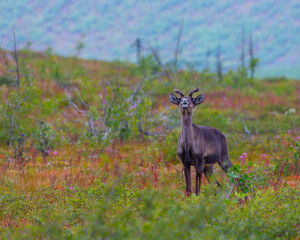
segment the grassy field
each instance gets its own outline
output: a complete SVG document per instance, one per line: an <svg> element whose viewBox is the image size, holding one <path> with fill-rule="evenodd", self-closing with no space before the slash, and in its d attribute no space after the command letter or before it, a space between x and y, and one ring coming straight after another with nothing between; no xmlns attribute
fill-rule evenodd
<svg viewBox="0 0 300 240"><path fill-rule="evenodd" d="M249 80L244 69L224 74L221 82L216 80L215 74L208 71L198 72L192 69L176 72L171 80L167 78L162 69L151 57L143 58L138 66L122 62L106 62L82 60L75 57L65 58L54 55L50 52L38 53L24 50L19 52L21 80L19 90L13 80L16 76L13 58L10 52L0 51L0 173L0 239L298 239L300 231L299 193L300 97L300 82L285 78L275 79ZM226 135L229 147L229 155L235 167L227 174L216 166L216 176L221 184L221 188L209 185L204 177L200 196L186 196L183 169L176 152L177 142L180 132L180 114L169 102L168 93L177 88L186 93L198 86L206 95L206 101L194 110L193 123L219 128Z"/></svg>

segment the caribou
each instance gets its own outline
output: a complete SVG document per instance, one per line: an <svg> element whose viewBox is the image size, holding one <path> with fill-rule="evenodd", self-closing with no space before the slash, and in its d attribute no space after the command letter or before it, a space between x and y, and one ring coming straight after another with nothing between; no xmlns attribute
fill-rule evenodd
<svg viewBox="0 0 300 240"><path fill-rule="evenodd" d="M172 93L169 94L170 102L178 106L181 116L181 131L177 147L177 153L183 165L186 182L186 192L188 196L192 193L191 176L191 166L194 166L196 171L196 187L195 191L196 195L199 195L201 185L202 173L204 173L207 179L210 184L216 184L220 186L219 182L214 178L214 166L217 162L226 173L231 166L232 168L232 163L229 157L226 137L221 131L215 128L206 126L199 126L192 123L192 117L193 111L197 105L200 105L205 100L205 93L199 94L195 99L192 95L200 90L200 88L196 89L191 91L189 95L185 96L182 92L176 89L174 91L180 96L178 97Z"/></svg>

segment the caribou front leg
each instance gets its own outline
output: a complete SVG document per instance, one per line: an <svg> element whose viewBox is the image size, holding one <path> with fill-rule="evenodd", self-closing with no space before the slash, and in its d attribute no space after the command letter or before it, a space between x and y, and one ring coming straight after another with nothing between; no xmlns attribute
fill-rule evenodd
<svg viewBox="0 0 300 240"><path fill-rule="evenodd" d="M190 164L185 164L184 166L184 170L186 181L186 193L188 197L192 192L191 187L191 179Z"/></svg>
<svg viewBox="0 0 300 240"><path fill-rule="evenodd" d="M197 196L199 196L200 192L201 184L203 169L204 165L202 160L201 163L197 164L195 170L196 168L196 189L195 191Z"/></svg>

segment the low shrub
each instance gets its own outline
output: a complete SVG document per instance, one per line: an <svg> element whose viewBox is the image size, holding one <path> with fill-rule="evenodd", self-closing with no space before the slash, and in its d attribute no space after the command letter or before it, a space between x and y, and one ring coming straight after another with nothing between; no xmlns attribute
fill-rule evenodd
<svg viewBox="0 0 300 240"><path fill-rule="evenodd" d="M286 187L275 191L271 189L264 191L258 191L255 196L244 205L237 206L235 202L227 199L217 198L213 195L197 197L193 195L189 198L180 199L170 190L155 191L147 189L141 191L115 214L110 213L111 199L108 194L106 200L95 206L95 213L85 215L84 223L73 227L67 227L63 213L49 218L44 218L35 226L30 226L13 234L8 232L6 236L16 239L39 239L43 238L52 239L163 239L291 239L297 237L299 230L297 226L299 222L299 191Z"/></svg>

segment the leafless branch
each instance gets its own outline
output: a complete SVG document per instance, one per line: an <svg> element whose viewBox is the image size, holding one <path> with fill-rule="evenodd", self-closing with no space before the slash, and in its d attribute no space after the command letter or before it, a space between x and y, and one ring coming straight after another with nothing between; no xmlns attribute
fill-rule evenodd
<svg viewBox="0 0 300 240"><path fill-rule="evenodd" d="M139 39L138 37L135 41L137 56L137 61L139 64L141 56L142 45L140 37Z"/></svg>
<svg viewBox="0 0 300 240"><path fill-rule="evenodd" d="M235 184L233 184L229 192L226 197L228 199L230 196L235 186Z"/></svg>
<svg viewBox="0 0 300 240"><path fill-rule="evenodd" d="M177 40L175 49L174 54L175 59L174 60L174 73L178 72L177 71L177 67L179 66L177 66L179 54L180 54L180 44L182 32L183 26L183 21L181 21L179 28L178 34L177 36Z"/></svg>
<svg viewBox="0 0 300 240"><path fill-rule="evenodd" d="M85 116L89 116L88 115L85 110L78 109L80 108L75 104L73 102L69 102L69 104L70 104L80 113Z"/></svg>
<svg viewBox="0 0 300 240"><path fill-rule="evenodd" d="M134 104L134 99L136 95L137 95L144 83L144 82L158 77L161 76L165 75L165 72L158 72L160 73L152 74L154 75L144 77L139 84L138 84L130 98L132 103Z"/></svg>
<svg viewBox="0 0 300 240"><path fill-rule="evenodd" d="M108 110L112 107L115 102L116 98L116 96L114 96L114 97L108 106L108 104L105 105L104 114L103 121L105 125L106 120L108 116Z"/></svg>
<svg viewBox="0 0 300 240"><path fill-rule="evenodd" d="M80 93L78 89L75 87L74 88L78 95L80 99L86 110L88 110L88 107L82 98Z"/></svg>
<svg viewBox="0 0 300 240"><path fill-rule="evenodd" d="M252 142L252 135L250 131L248 130L247 126L243 120L244 119L240 119L238 118L239 121L244 125L244 129L245 131L249 136L249 137Z"/></svg>
<svg viewBox="0 0 300 240"><path fill-rule="evenodd" d="M143 100L149 96L152 92L149 93L145 95L141 98L136 101L131 108L136 108Z"/></svg>
<svg viewBox="0 0 300 240"><path fill-rule="evenodd" d="M16 63L16 67L17 81L17 89L19 92L20 80L19 66L19 62L17 52L17 44L16 42L15 31L13 27L13 44L14 58Z"/></svg>
<svg viewBox="0 0 300 240"><path fill-rule="evenodd" d="M182 33L183 25L183 20L180 24L177 36L176 44L174 52L174 56L173 63L169 66L168 66L162 62L160 57L159 55L159 51L158 47L154 48L151 48L151 52L155 59L158 65L163 69L166 76L169 81L174 81L175 77L176 72L177 74L178 68L178 60L181 52L180 45Z"/></svg>
<svg viewBox="0 0 300 240"><path fill-rule="evenodd" d="M87 105L82 98L80 93L78 89L76 87L75 89L81 101L85 108L85 110L81 110L76 104L71 101L70 95L67 91L68 100L69 104L73 106L80 114L87 117L88 119L89 128L93 135L96 139L97 142L97 134L98 136L96 129L95 131L94 117L93 113L89 111L89 109Z"/></svg>
<svg viewBox="0 0 300 240"><path fill-rule="evenodd" d="M11 151L14 152L13 144L12 143L13 139L13 135L16 127L15 124L15 111L20 108L20 106L22 102L23 101L19 99L17 102L16 106L12 106L7 100L7 104L12 110L12 114L10 123L9 136L9 143ZM19 94L20 82L19 63L17 52L17 45L16 41L15 32L14 27L12 32L13 34L13 43L14 59L16 64L16 68L17 82L17 90Z"/></svg>
<svg viewBox="0 0 300 240"><path fill-rule="evenodd" d="M133 105L135 103L134 99L136 95L137 95L141 88L145 80L145 78L143 78L139 84L138 84L130 98Z"/></svg>
<svg viewBox="0 0 300 240"><path fill-rule="evenodd" d="M221 84L222 81L222 66L221 51L221 46L219 45L218 44L216 57L217 63L217 73L218 79Z"/></svg>
<svg viewBox="0 0 300 240"><path fill-rule="evenodd" d="M250 32L249 39L249 48L250 62L250 66L252 61L253 61L254 57L253 42L252 35ZM254 68L250 67L250 76L252 80L254 77Z"/></svg>
<svg viewBox="0 0 300 240"><path fill-rule="evenodd" d="M171 77L172 75L170 69L167 68L162 62L160 58L158 49L151 48L152 54L154 57L157 63L164 71L164 73L169 81L172 81L172 77Z"/></svg>
<svg viewBox="0 0 300 240"><path fill-rule="evenodd" d="M241 43L241 66L244 67L245 67L245 28L243 24L242 28L242 32Z"/></svg>

